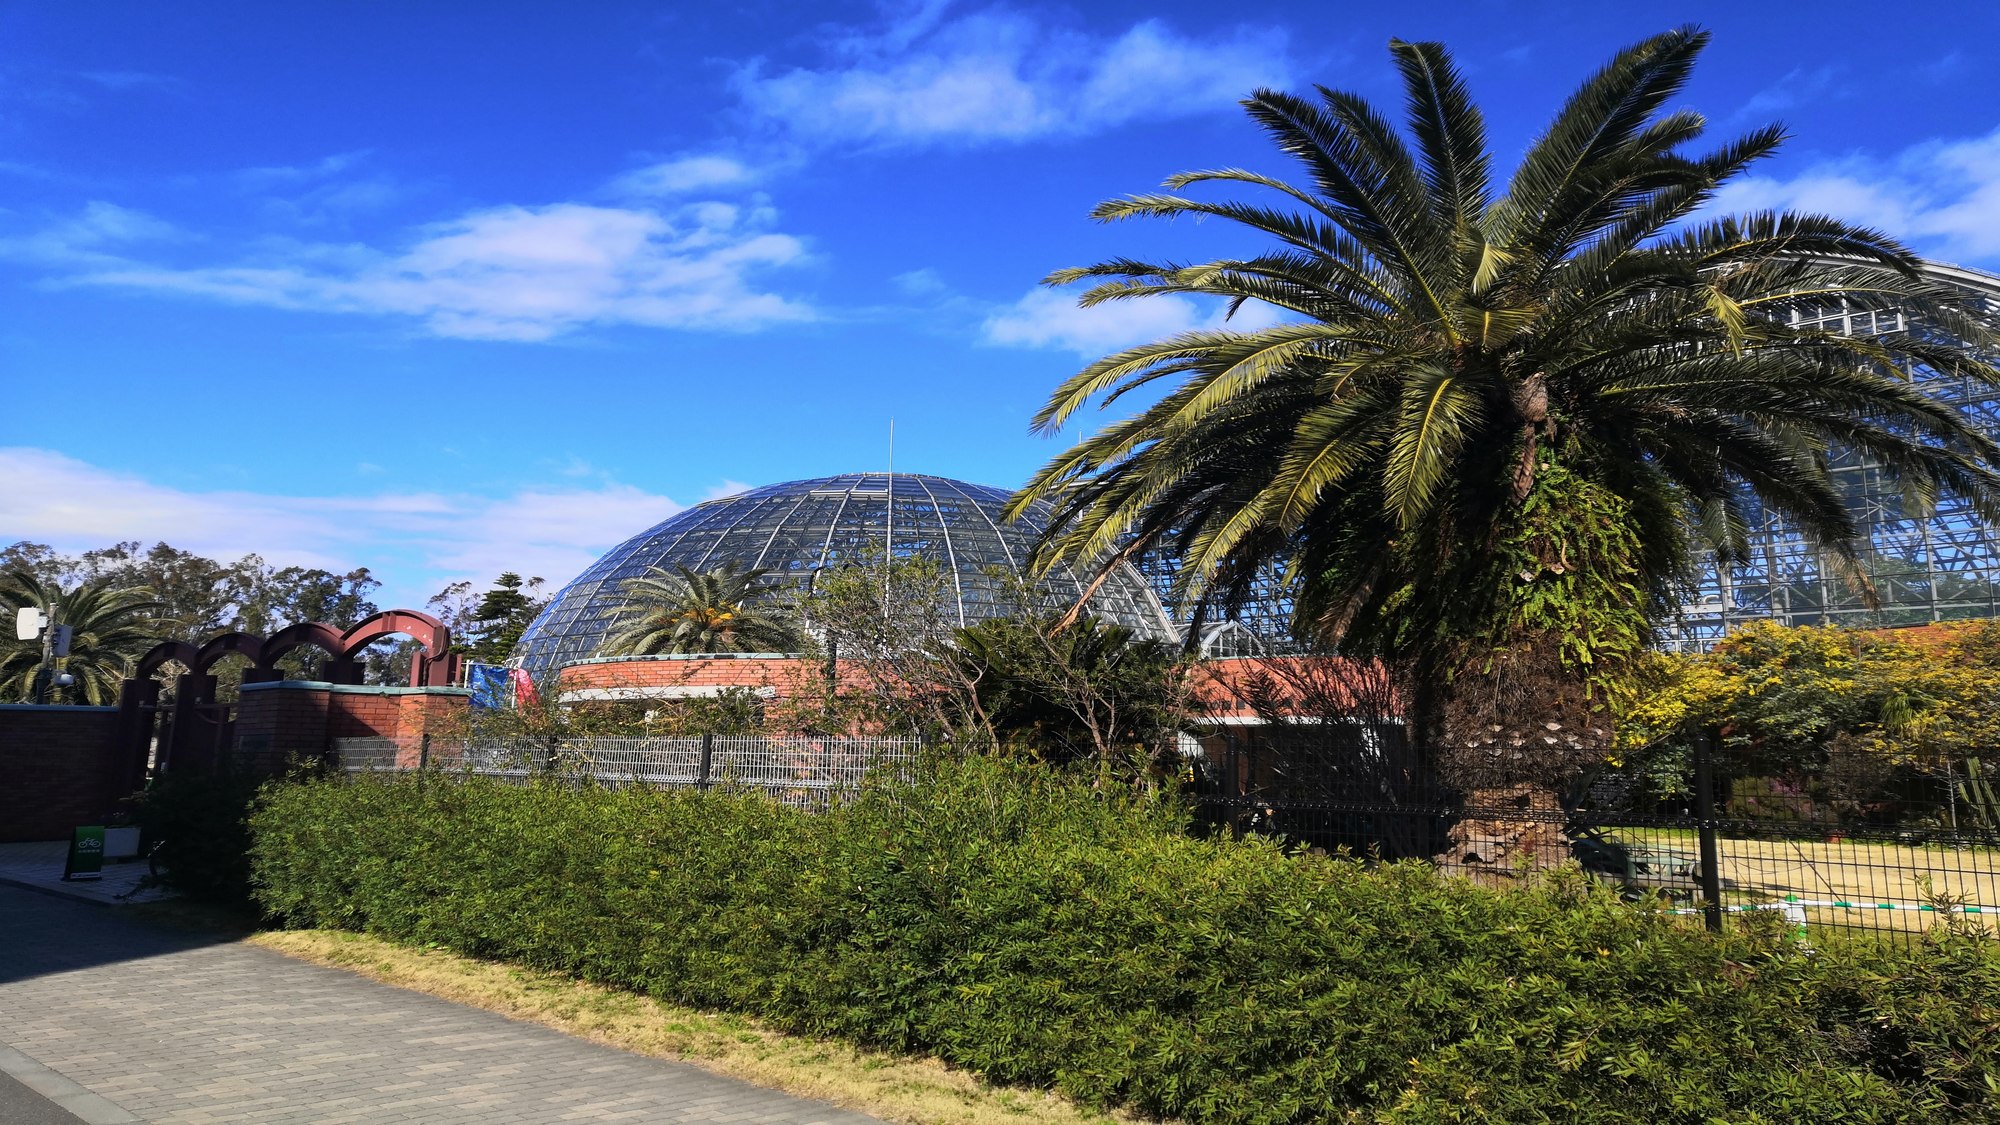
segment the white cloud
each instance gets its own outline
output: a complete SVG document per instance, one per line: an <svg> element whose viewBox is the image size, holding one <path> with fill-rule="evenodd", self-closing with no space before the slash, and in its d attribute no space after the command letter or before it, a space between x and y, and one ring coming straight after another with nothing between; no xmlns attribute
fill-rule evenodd
<svg viewBox="0 0 2000 1125"><path fill-rule="evenodd" d="M801 239L769 229L775 216L767 205L703 201L669 211L562 203L539 207L508 206L478 211L426 228L410 247L392 255L366 246L275 242L251 262L224 266L175 267L110 255L103 248L118 240L159 235L138 213L94 203L79 221L1 245L0 249L69 267L65 283L142 289L231 302L311 311L412 317L438 336L538 342L585 326L625 324L668 328L741 330L813 317L809 306L760 288L757 278L766 271L796 265L807 257Z"/></svg>
<svg viewBox="0 0 2000 1125"><path fill-rule="evenodd" d="M183 237L174 226L144 213L103 201L89 201L76 216L23 236L0 239L0 254L50 265L73 267L121 260L108 248L136 242L172 241Z"/></svg>
<svg viewBox="0 0 2000 1125"><path fill-rule="evenodd" d="M707 490L703 497L704 502L733 496L749 490L754 486L747 483L731 479L725 479Z"/></svg>
<svg viewBox="0 0 2000 1125"><path fill-rule="evenodd" d="M1825 214L1877 228L1939 256L1957 261L1990 263L2000 257L2000 129L1986 136L1954 141L1929 140L1886 158L1862 155L1820 164L1791 179L1749 175L1724 187L1711 209L1723 213L1783 208Z"/></svg>
<svg viewBox="0 0 2000 1125"><path fill-rule="evenodd" d="M343 570L369 565L386 583L377 600L420 607L427 596L454 580L485 582L507 569L561 583L578 574L606 549L681 509L675 501L628 485L608 484L592 488L531 488L498 498L425 492L346 497L293 496L243 491L186 491L158 484L135 475L106 470L49 450L0 446L0 525L7 535L77 551L129 539L170 542L176 547L227 560L254 552L275 563Z"/></svg>
<svg viewBox="0 0 2000 1125"><path fill-rule="evenodd" d="M245 168L235 174L238 179L248 185L263 185L275 183L322 180L337 176L359 165L370 156L368 149L331 154L311 163L295 165L270 165Z"/></svg>
<svg viewBox="0 0 2000 1125"><path fill-rule="evenodd" d="M833 43L840 65L767 74L759 64L744 68L735 81L749 109L784 126L803 144L849 141L920 142L1018 141L1043 136L1084 134L1139 118L1160 118L1226 108L1258 86L1283 86L1290 79L1285 38L1278 30L1237 29L1230 38L1186 39L1155 20L1139 23L1115 38L1049 29L1020 14L996 10L940 23L935 5L876 36L851 36Z"/></svg>
<svg viewBox="0 0 2000 1125"><path fill-rule="evenodd" d="M735 157L709 154L683 156L653 164L623 175L613 182L612 190L618 194L632 196L669 196L707 189L740 187L758 179L758 171Z"/></svg>
<svg viewBox="0 0 2000 1125"><path fill-rule="evenodd" d="M1278 310L1257 302L1248 303L1232 318L1225 319L1225 309L1218 304L1204 305L1189 297L1170 295L1107 302L1087 308L1077 305L1075 293L1038 288L988 317L983 326L984 342L1005 346L1061 348L1094 358L1131 346L1195 329L1253 331L1278 323Z"/></svg>
<svg viewBox="0 0 2000 1125"><path fill-rule="evenodd" d="M1843 68L1836 63L1814 68L1795 68L1749 98L1734 115L1735 119L1768 117L1810 102L1824 101L1840 96L1843 91L1838 82Z"/></svg>
<svg viewBox="0 0 2000 1125"><path fill-rule="evenodd" d="M408 197L413 189L385 172L367 170L371 155L367 149L336 153L305 163L249 167L234 172L230 178L238 189L258 200L269 215L290 224L312 226L339 223L355 215L382 210Z"/></svg>
<svg viewBox="0 0 2000 1125"><path fill-rule="evenodd" d="M933 268L925 267L895 275L889 280L901 292L913 298L952 293L950 287L940 272Z"/></svg>

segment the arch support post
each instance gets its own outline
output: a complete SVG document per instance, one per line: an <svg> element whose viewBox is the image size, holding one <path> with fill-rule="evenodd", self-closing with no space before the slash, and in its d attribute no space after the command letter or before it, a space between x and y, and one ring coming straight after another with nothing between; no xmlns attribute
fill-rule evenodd
<svg viewBox="0 0 2000 1125"><path fill-rule="evenodd" d="M122 682L120 690L116 735L119 753L125 764L124 789L135 792L144 787L154 724L154 709L158 702L159 683L150 677L133 677Z"/></svg>
<svg viewBox="0 0 2000 1125"><path fill-rule="evenodd" d="M171 769L204 770L213 768L216 760L216 738L209 718L202 709L212 703L216 687L216 677L202 673L187 673L178 677L168 746L163 746L156 767L162 771Z"/></svg>

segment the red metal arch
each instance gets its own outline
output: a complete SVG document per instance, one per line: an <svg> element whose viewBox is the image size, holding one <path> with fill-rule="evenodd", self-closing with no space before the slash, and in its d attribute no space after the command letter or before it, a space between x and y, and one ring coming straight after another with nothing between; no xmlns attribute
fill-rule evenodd
<svg viewBox="0 0 2000 1125"><path fill-rule="evenodd" d="M276 662L290 651L309 645L321 649L331 658L341 658L345 642L340 632L329 626L316 622L300 622L280 630L264 641L258 667L261 671L274 672Z"/></svg>
<svg viewBox="0 0 2000 1125"><path fill-rule="evenodd" d="M373 615L346 631L340 638L342 647L336 655L349 659L357 657L364 648L376 641L394 635L406 635L424 646L424 655L431 660L441 659L448 653L451 641L449 627L430 615L411 610L388 610Z"/></svg>
<svg viewBox="0 0 2000 1125"><path fill-rule="evenodd" d="M204 675L212 665L227 655L238 654L247 658L254 667L263 667L263 639L251 634L240 632L229 632L217 636L204 643L198 651L192 670Z"/></svg>
<svg viewBox="0 0 2000 1125"><path fill-rule="evenodd" d="M199 656L198 650L192 645L176 640L167 640L159 642L139 659L131 679L145 679L151 677L161 666L170 661L177 661L193 672Z"/></svg>

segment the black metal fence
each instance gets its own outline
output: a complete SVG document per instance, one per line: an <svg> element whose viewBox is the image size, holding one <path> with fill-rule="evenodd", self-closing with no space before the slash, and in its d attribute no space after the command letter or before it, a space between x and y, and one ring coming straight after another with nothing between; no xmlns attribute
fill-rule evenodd
<svg viewBox="0 0 2000 1125"><path fill-rule="evenodd" d="M1651 898L1717 927L1734 915L1774 913L1806 935L1832 928L1909 939L1942 922L1991 927L2000 923L2000 808L1990 774L1976 761L1933 773L1825 768L1772 773L1711 738L1696 740L1681 752L1607 763L1559 794L1516 784L1466 790L1446 784L1390 718L1324 718L1226 727L1202 739L1194 789L1200 814L1212 829L1276 836L1297 847L1392 859L1420 859L1485 882L1510 882L1527 869L1573 860L1595 878L1634 899ZM386 739L344 739L334 746L339 767L354 772L430 767L506 778L545 776L692 789L728 785L761 790L786 803L814 809L858 789L870 771L915 762L920 744L895 738L701 737L429 740L411 746Z"/></svg>
<svg viewBox="0 0 2000 1125"><path fill-rule="evenodd" d="M508 779L555 777L610 785L641 784L657 787L705 789L730 786L759 790L782 802L801 807L817 807L859 789L871 771L914 763L922 745L916 740L894 738L702 735L689 737L589 738L536 737L455 739L425 737L414 744L385 738L336 739L333 760L347 773L431 768Z"/></svg>
<svg viewBox="0 0 2000 1125"><path fill-rule="evenodd" d="M1807 936L1829 928L1911 938L1942 922L1993 928L2000 920L2000 813L1991 776L1975 761L1925 773L1903 768L1845 777L1839 764L1771 774L1711 737L1635 762L1611 761L1557 794L1518 786L1463 790L1444 783L1413 749L1395 721L1323 721L1245 725L1207 737L1198 786L1204 816L1215 827L1278 836L1297 846L1389 858L1420 858L1485 881L1504 882L1550 860L1574 860L1596 878L1633 898L1655 898L1718 927L1734 914L1774 912Z"/></svg>

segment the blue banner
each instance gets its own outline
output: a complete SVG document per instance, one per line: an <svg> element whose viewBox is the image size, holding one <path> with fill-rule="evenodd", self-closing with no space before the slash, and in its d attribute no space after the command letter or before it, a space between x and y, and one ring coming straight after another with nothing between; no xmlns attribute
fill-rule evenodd
<svg viewBox="0 0 2000 1125"><path fill-rule="evenodd" d="M473 690L471 704L474 708L495 709L510 707L514 701L514 693L508 669L500 665L470 663L465 666L466 686Z"/></svg>

